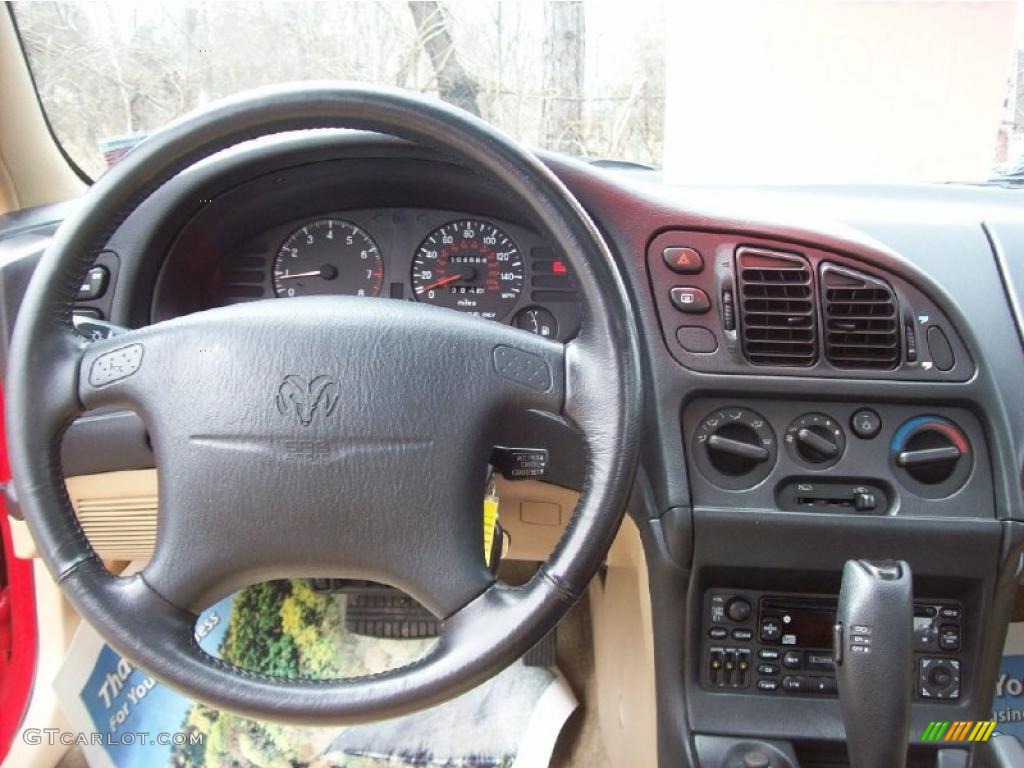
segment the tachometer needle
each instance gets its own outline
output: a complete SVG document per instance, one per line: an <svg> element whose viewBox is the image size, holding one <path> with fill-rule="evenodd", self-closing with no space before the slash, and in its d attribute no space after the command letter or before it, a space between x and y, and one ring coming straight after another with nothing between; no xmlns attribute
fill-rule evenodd
<svg viewBox="0 0 1024 768"><path fill-rule="evenodd" d="M308 277L321 277L328 280L334 279L337 275L337 269L331 265L328 264L317 270L295 273L288 273L281 275L275 275L275 279L280 280L296 279Z"/></svg>
<svg viewBox="0 0 1024 768"><path fill-rule="evenodd" d="M425 286L418 287L415 293L421 293L439 288L463 278L462 274L456 274L445 277Z"/></svg>

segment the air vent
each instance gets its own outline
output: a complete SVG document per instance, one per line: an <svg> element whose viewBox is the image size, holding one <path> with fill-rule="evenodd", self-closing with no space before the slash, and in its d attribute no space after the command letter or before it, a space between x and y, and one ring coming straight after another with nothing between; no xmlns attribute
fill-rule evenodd
<svg viewBox="0 0 1024 768"><path fill-rule="evenodd" d="M823 318L825 329L825 356L834 367L852 369L893 369L900 363L898 310L896 297L891 287L880 279L827 262L820 266L821 291L824 297Z"/></svg>
<svg viewBox="0 0 1024 768"><path fill-rule="evenodd" d="M817 352L811 269L807 261L799 256L750 248L739 248L736 255L740 297L741 333L743 351L749 362L758 365L791 366L811 366L816 362Z"/></svg>

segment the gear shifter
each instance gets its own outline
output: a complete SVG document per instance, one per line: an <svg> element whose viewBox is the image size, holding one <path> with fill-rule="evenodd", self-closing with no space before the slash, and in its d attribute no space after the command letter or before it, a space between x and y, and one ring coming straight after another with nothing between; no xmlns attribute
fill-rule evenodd
<svg viewBox="0 0 1024 768"><path fill-rule="evenodd" d="M834 649L838 688L851 768L904 768L906 763L912 682L913 605L910 567L903 561L848 560L844 567L835 626Z"/></svg>

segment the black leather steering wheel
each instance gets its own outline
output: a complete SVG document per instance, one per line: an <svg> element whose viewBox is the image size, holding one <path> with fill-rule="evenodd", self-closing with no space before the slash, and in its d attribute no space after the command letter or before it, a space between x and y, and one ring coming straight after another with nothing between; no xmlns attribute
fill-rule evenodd
<svg viewBox="0 0 1024 768"><path fill-rule="evenodd" d="M642 396L637 333L625 288L602 237L569 191L530 153L482 121L441 103L398 91L320 84L266 89L221 102L178 120L149 138L97 181L56 234L40 261L22 303L10 354L6 413L10 461L21 505L41 553L71 603L116 649L157 677L200 701L248 716L304 724L342 724L392 717L448 699L481 682L518 658L558 622L596 573L620 524L636 465ZM287 130L348 127L392 134L433 148L475 170L523 204L572 264L582 299L585 320L580 336L566 346L493 322L418 303L340 297L317 297L262 301L199 312L87 345L70 329L71 306L84 274L115 228L160 185L197 161L246 140ZM232 667L200 650L194 638L195 612L243 585L286 576L333 576L376 580L402 588L444 620L438 642L422 659L389 673L345 680L312 681L269 677ZM557 549L528 584L515 589L494 580L481 558L481 489L496 425L525 408L564 414L584 435L588 462L579 504ZM81 411L109 404L135 410L148 426L159 471L159 521L155 555L140 574L120 578L109 573L88 544L69 503L58 459L61 434ZM315 441L317 451L295 451L296 441Z"/></svg>

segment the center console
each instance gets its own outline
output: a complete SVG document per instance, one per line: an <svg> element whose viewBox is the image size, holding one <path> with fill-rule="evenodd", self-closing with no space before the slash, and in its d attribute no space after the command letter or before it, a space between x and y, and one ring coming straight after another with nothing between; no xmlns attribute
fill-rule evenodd
<svg viewBox="0 0 1024 768"><path fill-rule="evenodd" d="M1020 325L1004 305L1019 294L1005 265L1019 238L1003 244L973 213L954 220L915 209L915 222L899 221L889 199L854 210L865 198L841 194L830 210L843 226L820 233L771 223L776 211L752 207L737 217L661 217L625 252L644 255L646 332L660 445L644 459L657 512L648 546L657 660L661 764L725 768L754 765L776 768L880 768L886 734L898 733L910 768L989 767L980 757L1004 743L960 744L929 738L932 723L988 721L1005 628L1022 568L1021 484ZM898 608L905 621L880 622L872 634L858 631L871 622L853 621L845 573L848 563L901 563L899 595L880 567L860 606ZM798 199L818 213L823 188L800 195L769 196L787 222L799 221ZM833 658L837 622L847 627L840 657Z"/></svg>

